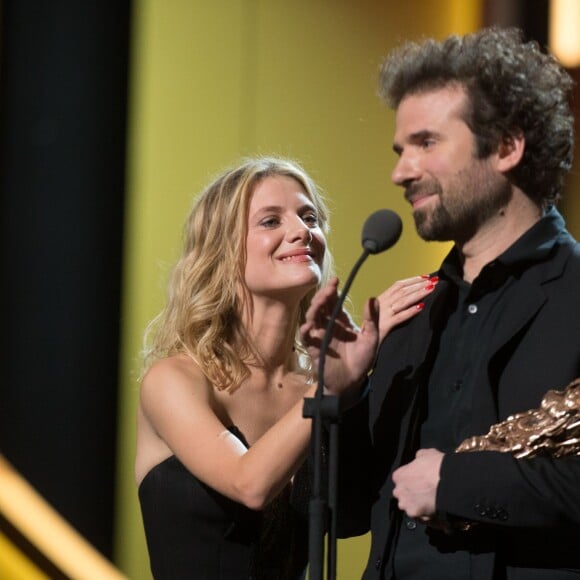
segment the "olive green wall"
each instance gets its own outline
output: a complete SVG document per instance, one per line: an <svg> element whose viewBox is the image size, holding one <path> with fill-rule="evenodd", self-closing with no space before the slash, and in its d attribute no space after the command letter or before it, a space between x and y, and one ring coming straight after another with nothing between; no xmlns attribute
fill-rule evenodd
<svg viewBox="0 0 580 580"><path fill-rule="evenodd" d="M353 287L351 295L357 313L366 297L378 293L397 278L434 270L448 246L419 242L401 192L390 183L389 176L395 160L391 147L393 115L376 97L377 70L383 57L398 41L428 35L437 37L474 30L480 25L481 0L407 0L403 2L372 0L135 0L130 110L129 169L120 415L121 430L118 496L119 518L116 545L116 562L130 578L142 580L150 577L133 476L135 413L141 337L145 324L162 306L166 272L178 253L182 225L194 194L220 170L246 155L275 154L297 158L322 186L330 201L333 216L330 240L339 273L344 278L360 254L360 230L366 216L376 209L388 206L401 214L405 226L400 243L387 253L368 259ZM339 542L339 578L359 578L366 559L368 536Z"/></svg>

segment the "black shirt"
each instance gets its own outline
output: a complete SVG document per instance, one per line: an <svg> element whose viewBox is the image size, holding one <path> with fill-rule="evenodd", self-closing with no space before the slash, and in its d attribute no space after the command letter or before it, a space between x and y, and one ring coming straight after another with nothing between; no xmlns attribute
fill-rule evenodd
<svg viewBox="0 0 580 580"><path fill-rule="evenodd" d="M444 261L438 275L448 286L444 313L432 339L440 343L423 397L423 419L418 436L418 448L435 448L447 453L452 452L466 438L475 434L471 427L472 414L478 411L472 407L474 383L478 374L487 372L480 347L491 339L497 321L505 309L509 308L513 287L518 284L519 273L530 265L546 258L549 250L544 244L553 236L550 223L559 215L550 209L547 214L498 258L485 266L473 283L469 284L462 279L462 270L455 247ZM470 565L469 554L469 535L462 532L447 534L427 527L410 519L404 515L393 560L396 580L429 579L453 580L469 578Z"/></svg>

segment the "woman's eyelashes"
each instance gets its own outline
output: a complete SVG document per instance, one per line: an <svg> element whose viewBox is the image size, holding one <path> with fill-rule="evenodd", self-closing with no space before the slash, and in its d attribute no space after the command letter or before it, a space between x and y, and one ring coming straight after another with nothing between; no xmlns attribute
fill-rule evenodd
<svg viewBox="0 0 580 580"><path fill-rule="evenodd" d="M259 225L265 228L272 229L281 225L282 224L282 220L280 216L268 216L259 221ZM299 217L301 220L308 228L314 228L318 227L319 223L317 213L309 212Z"/></svg>
<svg viewBox="0 0 580 580"><path fill-rule="evenodd" d="M318 215L312 212L307 213L309 214L305 214L302 218L305 224L306 224L313 228L318 226L319 224Z"/></svg>
<svg viewBox="0 0 580 580"><path fill-rule="evenodd" d="M259 225L264 227L267 228L273 228L281 224L280 218L277 216L268 216L260 221Z"/></svg>

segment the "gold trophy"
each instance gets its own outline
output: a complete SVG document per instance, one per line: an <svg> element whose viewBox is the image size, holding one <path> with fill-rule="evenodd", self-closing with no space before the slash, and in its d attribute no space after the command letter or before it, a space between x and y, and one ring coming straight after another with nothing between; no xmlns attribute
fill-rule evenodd
<svg viewBox="0 0 580 580"><path fill-rule="evenodd" d="M542 454L558 457L569 455L580 455L580 377L571 383L563 390L549 390L542 400L540 407L512 415L502 422L493 425L486 435L470 437L462 442L455 452L464 452L488 450L506 452L510 452L517 458L531 457Z"/></svg>
<svg viewBox="0 0 580 580"><path fill-rule="evenodd" d="M487 434L468 438L457 447L456 452L489 451L510 452L517 458L525 458L541 455L545 455L558 458L570 455L580 455L580 378L577 378L563 390L549 390L542 399L540 407L509 416L505 421L492 425ZM468 522L454 519L443 522L436 519L427 524L446 531L468 531L478 522Z"/></svg>

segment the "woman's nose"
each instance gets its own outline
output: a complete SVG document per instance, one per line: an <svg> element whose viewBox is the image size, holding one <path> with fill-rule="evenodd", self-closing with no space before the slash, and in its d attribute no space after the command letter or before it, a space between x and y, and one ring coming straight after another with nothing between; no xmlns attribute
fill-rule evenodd
<svg viewBox="0 0 580 580"><path fill-rule="evenodd" d="M310 228L300 219L299 222L295 224L295 226L289 230L289 234L290 241L301 241L306 244L310 243L312 239L312 233Z"/></svg>

